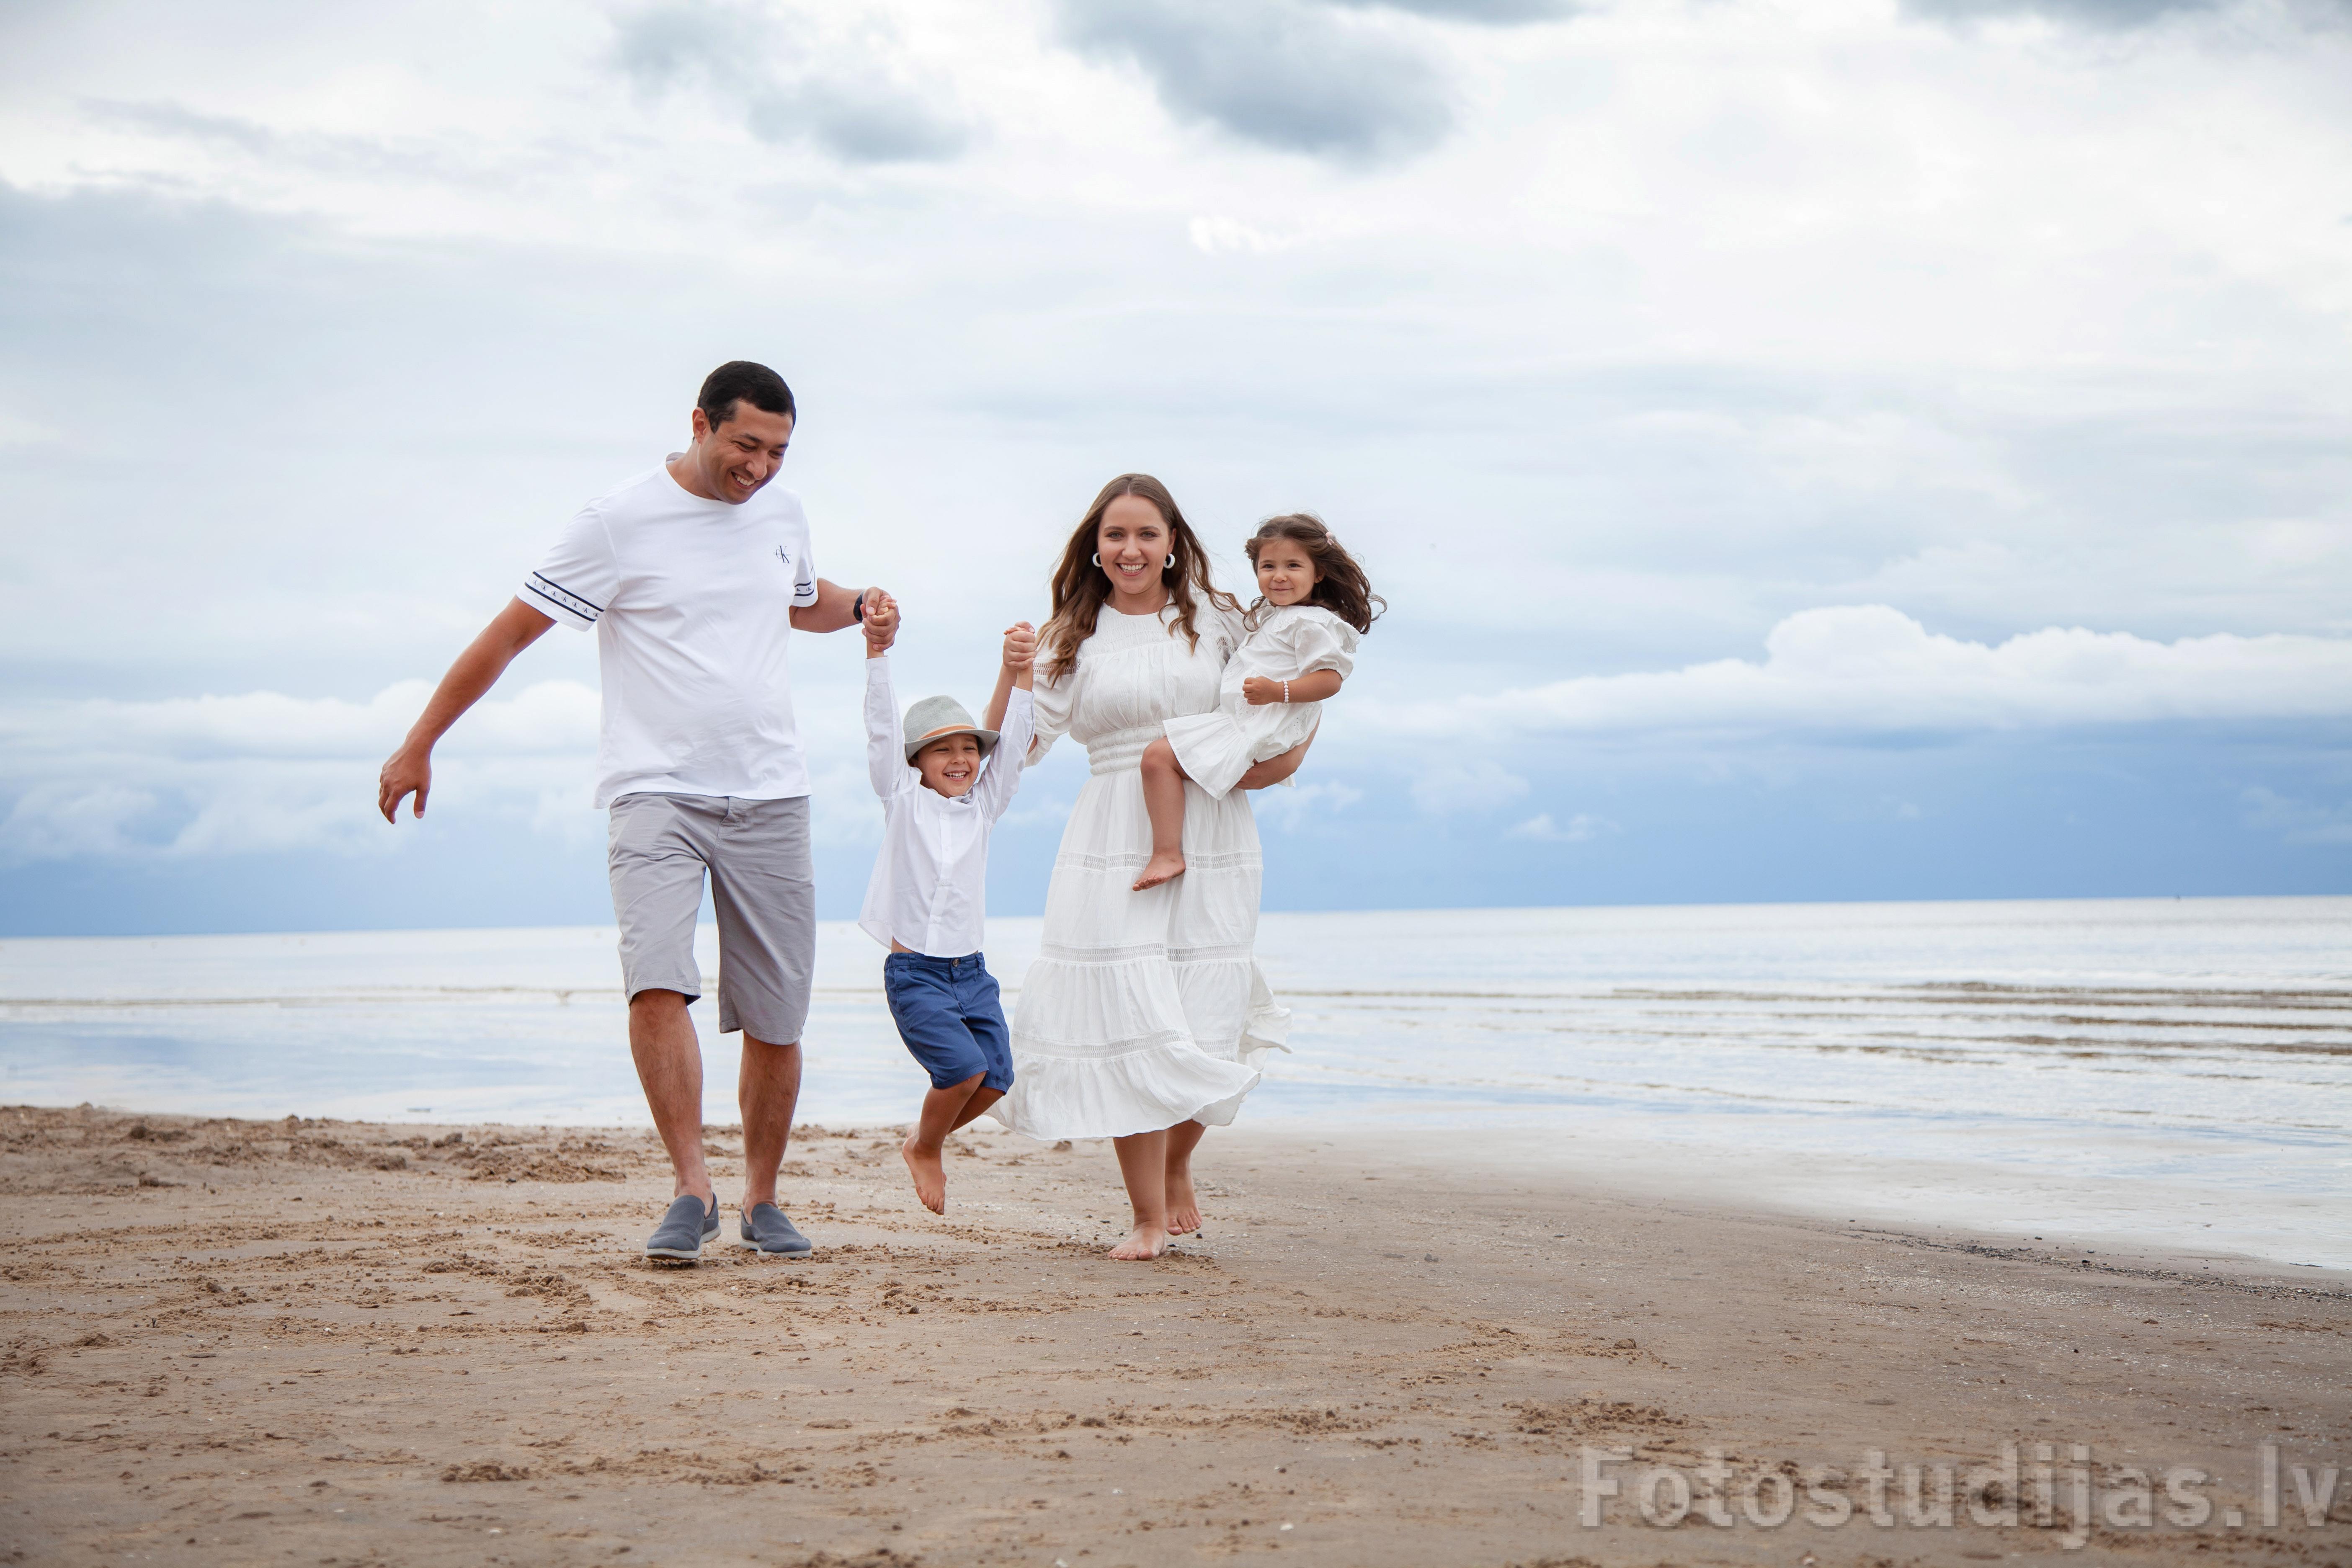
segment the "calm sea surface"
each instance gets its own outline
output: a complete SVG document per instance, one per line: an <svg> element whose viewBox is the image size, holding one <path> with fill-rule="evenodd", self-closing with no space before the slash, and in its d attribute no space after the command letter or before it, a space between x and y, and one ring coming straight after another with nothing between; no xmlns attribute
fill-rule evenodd
<svg viewBox="0 0 2352 1568"><path fill-rule="evenodd" d="M1245 1120L1363 1138L1391 1130L1423 1152L1459 1131L1466 1157L1537 1161L1697 1196L1762 1200L1857 1218L1958 1224L2005 1235L2093 1237L2352 1268L2352 898L1762 906L1268 915L1260 959L1295 1016L1292 1056L1277 1058ZM0 1100L206 1114L611 1124L646 1120L627 1057L610 928L0 942ZM849 924L824 926L803 1118L827 1123L903 1121L922 1087L882 1006L879 950ZM990 962L1012 1001L1039 937L1035 921L992 921ZM733 1041L712 1037L709 1002L695 1008L706 1036L711 1121L732 1121Z"/></svg>

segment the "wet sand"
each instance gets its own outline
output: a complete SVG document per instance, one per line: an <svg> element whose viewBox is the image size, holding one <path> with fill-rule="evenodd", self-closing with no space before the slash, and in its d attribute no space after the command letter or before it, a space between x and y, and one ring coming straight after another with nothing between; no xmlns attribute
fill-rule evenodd
<svg viewBox="0 0 2352 1568"><path fill-rule="evenodd" d="M1325 1564L2352 1563L2352 1478L2315 1520L2304 1497L2352 1456L2352 1279L2211 1255L2095 1254L2014 1236L1863 1226L1706 1204L1509 1165L1454 1138L1309 1140L1241 1128L1212 1135L1202 1165L1208 1231L1154 1266L1104 1259L1124 1220L1108 1146L1050 1149L992 1131L959 1142L945 1220L917 1207L889 1131L800 1131L786 1166L787 1209L820 1246L809 1260L762 1259L723 1241L694 1269L652 1267L636 1251L669 1191L649 1133L203 1120L16 1108L0 1111L6 1251L0 1297L0 1560L40 1563L1156 1564L1252 1557ZM1900 1471L1956 1473L1953 1525L1906 1523ZM1580 1450L1621 1452L1615 1498L1586 1495ZM2037 1525L2036 1445L2049 1445L2055 1504ZM2135 1524L2133 1469L2153 1477L2155 1526ZM1871 1521L1873 1449L1885 1454L1885 1526ZM1728 1473L1723 1525L1709 1521L1711 1453ZM2018 1447L2016 1482L1968 1473ZM2087 1529L2070 1530L2074 1469L2092 1499ZM2167 1502L2164 1470L2208 1472ZM2275 1493L2264 1490L2263 1444L2277 1445Z"/></svg>

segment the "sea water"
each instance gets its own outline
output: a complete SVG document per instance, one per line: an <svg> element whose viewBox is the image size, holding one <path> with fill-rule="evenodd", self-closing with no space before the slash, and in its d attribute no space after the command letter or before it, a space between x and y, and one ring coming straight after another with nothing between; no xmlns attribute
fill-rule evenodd
<svg viewBox="0 0 2352 1568"><path fill-rule="evenodd" d="M1267 914L1258 955L1293 1017L1289 1054L1274 1056L1244 1115L1257 1124L1346 1139L1359 1159L1383 1141L1497 1170L1550 1165L1679 1197L1769 1203L1857 1221L1944 1224L2017 1239L2094 1238L2352 1268L2352 898L1694 907ZM254 936L0 940L0 1100L212 1115L643 1125L609 927ZM892 1030L879 988L880 950L849 924L822 926L801 1117L834 1125L904 1121L923 1086ZM707 999L694 1010L706 1039L708 1118L731 1122L735 1054ZM989 960L1012 1007L1040 933L1034 919L991 921ZM704 931L701 963L716 975L716 936Z"/></svg>

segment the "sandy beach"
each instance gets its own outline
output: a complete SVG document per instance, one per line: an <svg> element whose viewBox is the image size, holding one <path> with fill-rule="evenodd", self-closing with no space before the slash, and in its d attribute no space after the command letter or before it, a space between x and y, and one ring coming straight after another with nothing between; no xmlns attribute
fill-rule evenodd
<svg viewBox="0 0 2352 1568"><path fill-rule="evenodd" d="M1329 1564L1950 1563L1990 1561L2352 1563L2352 1484L2333 1486L2352 1439L2352 1279L2209 1255L2093 1253L2046 1238L1748 1212L1514 1166L1449 1134L1403 1142L1220 1131L1204 1159L1207 1232L1157 1266L1112 1265L1099 1252L1122 1225L1108 1147L1047 1148L989 1131L959 1141L944 1221L915 1205L889 1131L801 1130L785 1167L788 1208L820 1246L806 1261L763 1260L724 1242L697 1268L654 1268L636 1250L668 1187L650 1133L213 1120L16 1108L2 1111L7 1247L0 1387L0 1554L22 1562L1154 1564L1252 1556ZM1934 1523L1939 1466L1953 1475L1952 1523Z"/></svg>

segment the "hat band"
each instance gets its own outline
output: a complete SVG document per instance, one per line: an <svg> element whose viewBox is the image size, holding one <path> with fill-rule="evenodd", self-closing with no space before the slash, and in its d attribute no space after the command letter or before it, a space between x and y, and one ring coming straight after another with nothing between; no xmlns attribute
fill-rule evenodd
<svg viewBox="0 0 2352 1568"><path fill-rule="evenodd" d="M964 724L952 724L934 729L916 738L911 743L919 744L937 737L957 733L976 731L980 726L968 723Z"/></svg>

